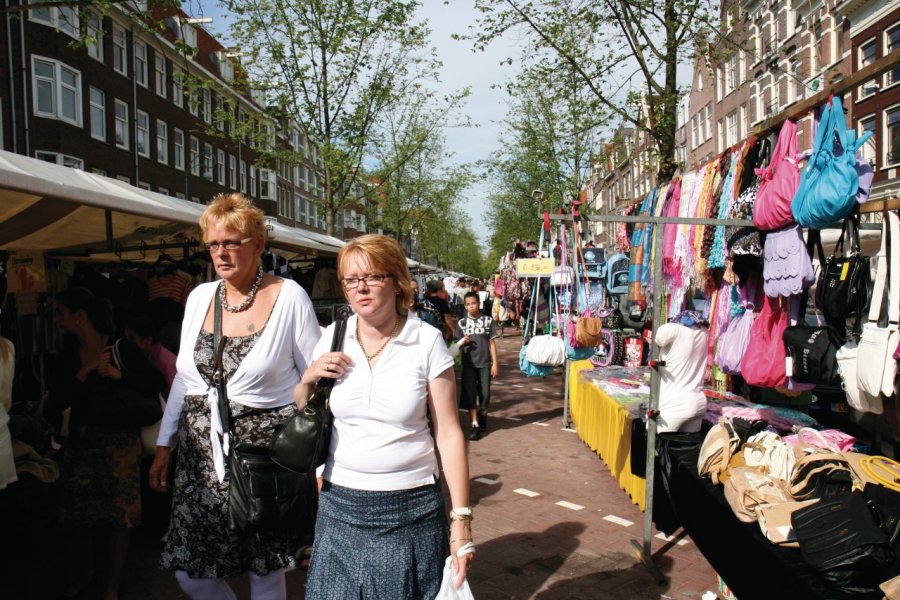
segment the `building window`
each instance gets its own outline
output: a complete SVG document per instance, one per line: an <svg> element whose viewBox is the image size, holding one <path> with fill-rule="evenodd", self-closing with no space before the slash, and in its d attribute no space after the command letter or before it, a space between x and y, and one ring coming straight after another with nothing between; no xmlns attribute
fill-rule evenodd
<svg viewBox="0 0 900 600"><path fill-rule="evenodd" d="M151 186L148 182L142 181L138 181L138 183L137 187L144 190L148 191L152 191Z"/></svg>
<svg viewBox="0 0 900 600"><path fill-rule="evenodd" d="M195 117L199 116L199 103L198 96L196 90L190 91L190 89L187 95L187 99L188 109L190 114Z"/></svg>
<svg viewBox="0 0 900 600"><path fill-rule="evenodd" d="M106 110L105 92L91 86L89 91L90 111L90 117L91 137L98 140L105 142L107 137Z"/></svg>
<svg viewBox="0 0 900 600"><path fill-rule="evenodd" d="M185 166L184 162L185 158L184 137L184 132L178 128L174 128L173 131L174 155L174 167L179 170L184 170Z"/></svg>
<svg viewBox="0 0 900 600"><path fill-rule="evenodd" d="M713 123L712 118L713 114L712 109L712 103L708 103L705 108L704 135L704 141L711 140L713 133Z"/></svg>
<svg viewBox="0 0 900 600"><path fill-rule="evenodd" d="M725 147L733 147L738 141L737 120L737 115L735 111L733 111L726 116L726 130Z"/></svg>
<svg viewBox="0 0 900 600"><path fill-rule="evenodd" d="M173 73L172 82L172 99L174 104L179 107L183 108L184 102L184 77L183 72L179 70L175 70Z"/></svg>
<svg viewBox="0 0 900 600"><path fill-rule="evenodd" d="M166 72L166 59L160 52L156 52L154 60L155 86L155 90L158 95L164 98L167 97Z"/></svg>
<svg viewBox="0 0 900 600"><path fill-rule="evenodd" d="M148 84L148 78L147 67L148 63L147 58L147 47L145 43L136 40L134 43L134 76L137 83L146 88Z"/></svg>
<svg viewBox="0 0 900 600"><path fill-rule="evenodd" d="M725 93L726 95L732 92L737 86L738 70L736 54L733 54L728 60L725 71Z"/></svg>
<svg viewBox="0 0 900 600"><path fill-rule="evenodd" d="M821 20L814 25L814 45L813 47L816 54L816 59L815 63L818 67L817 71L821 71L828 63L828 59L826 39L824 27Z"/></svg>
<svg viewBox="0 0 900 600"><path fill-rule="evenodd" d="M84 170L84 163L82 159L58 153L52 152L37 151L34 156L39 160L81 170Z"/></svg>
<svg viewBox="0 0 900 600"><path fill-rule="evenodd" d="M874 134L859 150L862 157L874 168L876 167L876 150ZM876 133L876 119L875 114L859 119L858 126L859 130L858 134L860 138L864 133L869 132Z"/></svg>
<svg viewBox="0 0 900 600"><path fill-rule="evenodd" d="M145 112L139 109L136 113L136 141L137 151L139 155L146 157L150 157L149 132L149 115Z"/></svg>
<svg viewBox="0 0 900 600"><path fill-rule="evenodd" d="M160 194L168 196L169 192L168 188L163 187L159 185L157 192Z"/></svg>
<svg viewBox="0 0 900 600"><path fill-rule="evenodd" d="M61 120L78 126L82 124L81 87L81 73L58 61L32 56L33 90L33 102L35 115Z"/></svg>
<svg viewBox="0 0 900 600"><path fill-rule="evenodd" d="M240 192L246 194L247 192L247 166L245 161L240 161Z"/></svg>
<svg viewBox="0 0 900 600"><path fill-rule="evenodd" d="M793 60L790 64L790 73L793 80L793 85L788 87L793 89L793 98L788 101L794 101L802 99L805 94L805 86L801 71L801 62L798 60Z"/></svg>
<svg viewBox="0 0 900 600"><path fill-rule="evenodd" d="M252 165L250 168L250 197L256 197L256 168Z"/></svg>
<svg viewBox="0 0 900 600"><path fill-rule="evenodd" d="M33 8L29 10L29 19L33 21L53 27L72 37L77 38L79 35L79 23L76 9L70 6L54 6L56 7L38 8ZM32 2L37 6L40 2Z"/></svg>
<svg viewBox="0 0 900 600"><path fill-rule="evenodd" d="M202 109L203 121L207 123L211 123L211 91L207 88L202 88Z"/></svg>
<svg viewBox="0 0 900 600"><path fill-rule="evenodd" d="M168 164L169 160L168 151L168 127L166 122L157 119L157 125L156 129L157 137L157 160L161 163Z"/></svg>
<svg viewBox="0 0 900 600"><path fill-rule="evenodd" d="M101 62L104 62L103 51L103 36L102 23L100 17L94 14L90 14L86 20L86 32L89 39L87 42L87 52L90 57Z"/></svg>
<svg viewBox="0 0 900 600"><path fill-rule="evenodd" d="M114 101L115 113L115 128L116 146L125 149L129 149L129 128L128 113L129 109L127 104L117 99Z"/></svg>
<svg viewBox="0 0 900 600"><path fill-rule="evenodd" d="M222 150L217 150L216 157L217 181L218 185L225 185L226 175L225 152Z"/></svg>
<svg viewBox="0 0 900 600"><path fill-rule="evenodd" d="M229 188L233 191L237 189L237 164L236 157L232 155L229 155Z"/></svg>
<svg viewBox="0 0 900 600"><path fill-rule="evenodd" d="M885 141L885 166L892 166L900 164L900 104L885 111L885 126L886 130Z"/></svg>
<svg viewBox="0 0 900 600"><path fill-rule="evenodd" d="M215 114L216 128L220 131L225 132L225 114L226 114L224 101L222 97L216 97L216 109Z"/></svg>
<svg viewBox="0 0 900 600"><path fill-rule="evenodd" d="M900 48L900 25L897 25L885 32L886 47L884 55L886 56L891 53ZM896 65L885 74L885 88L900 82L900 65Z"/></svg>
<svg viewBox="0 0 900 600"><path fill-rule="evenodd" d="M259 169L259 196L261 199L272 200L276 200L276 177L275 172L269 169Z"/></svg>
<svg viewBox="0 0 900 600"><path fill-rule="evenodd" d="M200 168L199 141L195 136L190 136L190 174L197 176L200 172Z"/></svg>
<svg viewBox="0 0 900 600"><path fill-rule="evenodd" d="M214 158L212 146L208 143L204 143L203 148L203 155L202 159L203 165L203 177L209 181L213 181L213 162Z"/></svg>
<svg viewBox="0 0 900 600"><path fill-rule="evenodd" d="M176 192L175 194L175 198L178 199L182 200L186 200L185 194L181 192Z"/></svg>
<svg viewBox="0 0 900 600"><path fill-rule="evenodd" d="M858 70L861 70L867 66L875 62L876 58L876 41L872 39L858 47ZM877 84L874 78L860 85L858 93L858 101L876 94L877 89Z"/></svg>
<svg viewBox="0 0 900 600"><path fill-rule="evenodd" d="M123 75L127 76L127 35L125 29L116 23L112 23L112 30L113 56L113 67L115 71Z"/></svg>

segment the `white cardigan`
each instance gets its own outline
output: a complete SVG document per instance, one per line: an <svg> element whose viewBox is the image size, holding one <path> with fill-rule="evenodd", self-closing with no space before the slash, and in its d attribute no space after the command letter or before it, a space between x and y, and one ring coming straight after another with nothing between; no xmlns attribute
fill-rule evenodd
<svg viewBox="0 0 900 600"><path fill-rule="evenodd" d="M303 289L294 280L284 280L268 320L259 337L227 383L229 400L252 408L275 408L293 403L293 390L312 359L313 350L321 335L311 302ZM177 373L172 384L156 445L171 447L176 439L177 430L186 395L206 395L210 406L210 436L216 470L220 481L224 479L224 457L228 451L228 436L222 433L215 386L209 386L199 373L194 358L196 342L219 282L203 283L193 290L187 300L181 334L180 350L176 361Z"/></svg>

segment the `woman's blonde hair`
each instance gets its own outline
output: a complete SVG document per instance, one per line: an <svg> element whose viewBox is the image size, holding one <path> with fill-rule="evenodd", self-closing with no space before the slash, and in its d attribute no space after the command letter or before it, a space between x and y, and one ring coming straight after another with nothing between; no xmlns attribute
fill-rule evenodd
<svg viewBox="0 0 900 600"><path fill-rule="evenodd" d="M226 227L255 238L265 238L265 216L262 210L255 206L252 201L241 193L232 193L226 194L222 193L214 196L201 216L199 222L204 238L209 227L219 222Z"/></svg>
<svg viewBox="0 0 900 600"><path fill-rule="evenodd" d="M391 276L397 284L399 290L396 301L396 309L398 314L405 315L413 297L411 278L405 254L397 241L387 235L369 234L351 239L339 252L337 261L338 265L338 278L343 279L345 262L349 257L359 255L374 270Z"/></svg>

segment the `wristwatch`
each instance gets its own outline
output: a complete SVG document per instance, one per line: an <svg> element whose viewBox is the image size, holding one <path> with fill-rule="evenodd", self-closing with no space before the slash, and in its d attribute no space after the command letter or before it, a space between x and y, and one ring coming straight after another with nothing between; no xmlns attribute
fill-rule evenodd
<svg viewBox="0 0 900 600"><path fill-rule="evenodd" d="M467 506L468 507L463 507L453 508L450 512L450 521L465 521L467 522L473 520L473 513L472 508Z"/></svg>

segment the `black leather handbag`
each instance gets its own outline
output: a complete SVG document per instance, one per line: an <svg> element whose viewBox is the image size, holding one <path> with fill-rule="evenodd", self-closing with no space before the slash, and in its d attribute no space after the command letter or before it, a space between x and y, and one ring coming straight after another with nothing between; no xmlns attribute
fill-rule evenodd
<svg viewBox="0 0 900 600"><path fill-rule="evenodd" d="M841 592L853 594L871 594L886 576L885 569L894 561L894 553L887 536L878 525L862 492L856 491L848 494L832 498L825 498L792 513L791 521L803 559Z"/></svg>
<svg viewBox="0 0 900 600"><path fill-rule="evenodd" d="M869 257L861 254L857 217L852 216L845 219L841 234L830 257L822 261L822 270L816 286L816 304L829 322L846 320L854 317L858 318L866 311L872 287ZM844 256L844 237L849 238L850 252Z"/></svg>
<svg viewBox="0 0 900 600"><path fill-rule="evenodd" d="M325 462L330 444L333 416L329 407L329 399L335 380L328 378L321 378L305 407L297 411L276 428L270 442L269 454L274 462L289 470L301 473L309 473ZM346 319L338 319L335 323L334 333L330 351L335 352L342 350Z"/></svg>
<svg viewBox="0 0 900 600"><path fill-rule="evenodd" d="M268 448L241 443L239 439L233 439L228 454L229 475L227 517L228 530L244 534L291 532L308 535L313 533L318 505L317 484L314 474L297 473L284 468L272 461ZM215 363L213 379L217 390L219 411L223 432L228 432L234 437L233 424L234 418L231 413L222 363L222 357L226 339L221 332L221 297L216 293L214 313L214 337Z"/></svg>

